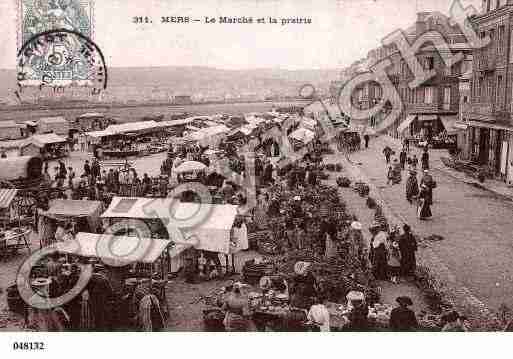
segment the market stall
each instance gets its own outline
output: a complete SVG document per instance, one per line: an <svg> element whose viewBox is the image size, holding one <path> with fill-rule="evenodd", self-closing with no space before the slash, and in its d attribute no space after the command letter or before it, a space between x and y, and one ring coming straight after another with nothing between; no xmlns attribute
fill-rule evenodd
<svg viewBox="0 0 513 359"><path fill-rule="evenodd" d="M14 140L19 139L23 137L23 130L25 126L18 124L15 121L9 120L5 121L0 121L0 140Z"/></svg>
<svg viewBox="0 0 513 359"><path fill-rule="evenodd" d="M141 236L151 237L165 240L169 242L168 250L170 257L168 272L172 273L176 273L183 267L184 263L183 251L192 245L182 241L178 238L172 238L168 232L166 226L168 223L164 214L169 214L172 208L177 205L178 200L171 198L163 198L157 199L137 197L114 197L110 205L107 209L101 216L104 220L104 226L117 229L115 234L135 234Z"/></svg>
<svg viewBox="0 0 513 359"><path fill-rule="evenodd" d="M195 142L204 147L217 147L220 142L225 139L227 135L230 130L227 126L223 125L214 126L203 128L191 133L187 137L188 139Z"/></svg>
<svg viewBox="0 0 513 359"><path fill-rule="evenodd" d="M31 228L21 225L20 219L17 208L15 208L15 198L19 192L17 189L9 188L2 188L0 191L0 220L1 224L0 233L0 257L5 257L11 255L16 254L18 250L24 247L30 252L30 238Z"/></svg>
<svg viewBox="0 0 513 359"><path fill-rule="evenodd" d="M222 205L203 203L184 203L172 198L153 199L143 198L130 198L114 197L108 209L103 213L102 218L111 219L111 224L126 219L137 219L142 220L146 223L159 222L151 233L159 238L167 238L177 244L184 244L195 249L225 255L223 260L228 268L228 260L226 256L237 253L248 248L247 241L247 233L244 238L244 233L238 233L238 229L234 229L234 225L237 214L237 206L231 205ZM171 238L165 226L169 223L166 215L173 219L183 235L183 239ZM184 257L177 255L171 259L171 267L178 270L183 265ZM198 210L206 217L191 226L191 220L198 216ZM232 257L232 270L234 265L233 256Z"/></svg>
<svg viewBox="0 0 513 359"><path fill-rule="evenodd" d="M33 188L38 187L42 179L43 160L39 157L29 156L19 156L17 157L11 157L0 159L0 180L9 182L16 188L20 189Z"/></svg>
<svg viewBox="0 0 513 359"><path fill-rule="evenodd" d="M195 181L203 181L207 167L206 165L200 162L194 161L186 161L181 163L176 162L176 167L173 168L171 172L172 176L176 176L176 178L179 183Z"/></svg>
<svg viewBox="0 0 513 359"><path fill-rule="evenodd" d="M28 143L20 147L20 156L41 156L44 160L48 160L66 157L69 152L67 141L68 140L54 133L48 133L46 134L40 134L34 135L28 139Z"/></svg>
<svg viewBox="0 0 513 359"><path fill-rule="evenodd" d="M100 216L103 209L103 203L99 201L81 200L70 200L56 199L49 202L49 210L39 212L39 222L38 226L39 230L41 248L56 241L55 235L58 224L64 225L68 223L72 225L74 233L83 232L97 232L101 226Z"/></svg>
<svg viewBox="0 0 513 359"><path fill-rule="evenodd" d="M47 254L36 263L30 274L31 288L44 298L57 297L80 285L77 295L57 309L63 316L59 317L51 310L40 309L36 306L29 306L28 311L28 319L31 326L47 331L57 330L100 331L130 330L157 331L164 329L169 310L166 295L167 273L166 268L168 241L149 238L126 237L80 232L72 239L44 248ZM83 273L88 282L78 282Z"/></svg>
<svg viewBox="0 0 513 359"><path fill-rule="evenodd" d="M69 123L64 117L58 116L56 117L50 117L40 118L37 122L37 132L40 134L53 133L64 136L68 136L70 127Z"/></svg>

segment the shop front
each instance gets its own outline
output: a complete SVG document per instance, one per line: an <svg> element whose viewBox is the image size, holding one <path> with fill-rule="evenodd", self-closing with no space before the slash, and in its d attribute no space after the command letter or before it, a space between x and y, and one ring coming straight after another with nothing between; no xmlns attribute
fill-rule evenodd
<svg viewBox="0 0 513 359"><path fill-rule="evenodd" d="M471 146L469 150L471 161L485 168L491 176L495 177L508 183L513 182L513 168L511 145L513 127L510 127L509 124L501 124L496 121L492 123L487 123L476 121L470 121L468 133L469 139Z"/></svg>

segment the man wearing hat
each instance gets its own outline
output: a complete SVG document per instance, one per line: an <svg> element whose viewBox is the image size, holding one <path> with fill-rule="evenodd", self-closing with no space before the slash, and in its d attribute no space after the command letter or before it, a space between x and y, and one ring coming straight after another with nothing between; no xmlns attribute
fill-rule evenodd
<svg viewBox="0 0 513 359"><path fill-rule="evenodd" d="M391 330L396 331L414 331L418 328L418 324L417 319L414 312L407 307L414 305L410 297L404 296L400 296L395 299L399 306L392 310L389 322L389 326Z"/></svg>

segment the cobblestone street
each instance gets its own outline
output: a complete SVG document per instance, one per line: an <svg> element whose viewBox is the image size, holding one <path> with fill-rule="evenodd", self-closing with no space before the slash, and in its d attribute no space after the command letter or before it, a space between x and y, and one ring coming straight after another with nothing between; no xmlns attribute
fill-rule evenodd
<svg viewBox="0 0 513 359"><path fill-rule="evenodd" d="M350 159L353 165L359 168L378 189L381 196L395 216L411 225L415 233L423 237L433 234L443 235L444 240L430 243L429 248L446 269L448 280L453 282L475 301L480 301L493 312L503 304L513 307L513 221L511 220L513 212L513 203L485 189L475 187L456 178L445 171L439 157L447 152L443 150L430 150L432 174L438 185L434 192L433 217L428 221L419 221L416 217L416 206L408 203L405 197L405 178L407 174L404 170L402 183L395 185L387 185L386 175L387 169L382 151L385 146L391 142L384 137L372 138L369 149L350 155ZM416 148L412 149L420 159L420 150ZM393 147L397 155L399 148ZM421 251L421 257L426 251Z"/></svg>

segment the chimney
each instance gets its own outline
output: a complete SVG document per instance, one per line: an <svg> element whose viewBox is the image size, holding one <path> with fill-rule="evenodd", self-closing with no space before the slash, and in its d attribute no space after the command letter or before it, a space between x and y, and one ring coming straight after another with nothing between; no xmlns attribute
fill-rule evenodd
<svg viewBox="0 0 513 359"><path fill-rule="evenodd" d="M417 37L424 33L428 31L427 17L431 14L428 12L419 12L418 14L417 12L416 30L416 35Z"/></svg>

